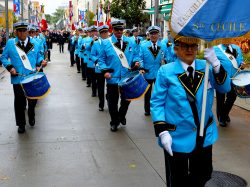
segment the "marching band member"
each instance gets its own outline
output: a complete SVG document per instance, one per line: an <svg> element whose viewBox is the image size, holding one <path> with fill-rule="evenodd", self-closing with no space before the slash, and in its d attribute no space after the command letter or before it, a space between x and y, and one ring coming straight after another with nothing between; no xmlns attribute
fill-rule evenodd
<svg viewBox="0 0 250 187"><path fill-rule="evenodd" d="M166 58L165 56L166 63L170 63L175 61L176 57L176 55L174 51L174 44L170 41L172 41L171 36L169 31L168 34L168 38L163 39L161 42L163 47L166 52Z"/></svg>
<svg viewBox="0 0 250 187"><path fill-rule="evenodd" d="M92 97L96 97L97 87L97 81L95 73L95 66L94 61L91 60L91 50L94 42L98 40L98 34L97 27L93 25L94 26L91 26L89 30L90 32L90 37L91 35L89 42L87 40L86 44L86 48L85 50L88 57L89 57L87 63L87 69L89 80L91 81L92 93Z"/></svg>
<svg viewBox="0 0 250 187"><path fill-rule="evenodd" d="M104 95L105 87L105 79L103 74L100 69L98 62L98 61L100 54L101 47L103 40L108 38L109 37L109 33L108 31L109 27L108 25L104 25L97 28L100 35L100 38L96 41L93 44L91 51L91 59L93 63L94 61L95 66L95 70L97 81L97 88L99 100L99 111L103 111L104 109L104 105L105 99Z"/></svg>
<svg viewBox="0 0 250 187"><path fill-rule="evenodd" d="M221 62L223 66L228 67L227 69L226 69L229 74L230 77L233 77L237 71L238 67L243 69L245 65L243 58L242 52L239 46L232 44L222 44L214 47L217 57ZM237 96L233 87L233 85L231 85L231 90L227 93L226 94L216 91L216 94L217 116L220 126L225 127L226 127L228 122L230 122L230 119L229 114L237 97Z"/></svg>
<svg viewBox="0 0 250 187"><path fill-rule="evenodd" d="M157 73L164 59L165 52L163 47L160 41L159 40L160 33L161 31L159 27L157 26L152 26L148 28L148 29L150 40L142 44L140 50L140 59L141 59L143 63L143 67L147 70L149 71L144 74L144 77L149 84L150 86L145 95L144 100L144 105L145 115L148 116L150 115L150 100L151 96L152 86L155 81Z"/></svg>
<svg viewBox="0 0 250 187"><path fill-rule="evenodd" d="M91 87L91 70L89 70L88 66L89 60L90 50L86 50L86 46L90 44L92 41L91 34L90 29L91 31L91 27L89 27L85 29L86 33L86 37L80 41L79 42L80 49L82 50L84 59L84 66L86 69L85 68L86 73L87 83L87 87Z"/></svg>
<svg viewBox="0 0 250 187"><path fill-rule="evenodd" d="M133 35L131 38L132 41L136 52L139 53L140 51L140 45L143 40L143 38L139 36L137 35L139 35L139 31L137 27L133 27L135 28L131 29L131 31Z"/></svg>
<svg viewBox="0 0 250 187"><path fill-rule="evenodd" d="M80 32L83 30L80 28L79 27L74 36L75 37L72 37L71 43L74 47L75 45L75 53L74 51L75 57L75 61L77 68L77 73L80 73L80 67L81 69L80 62L80 56L79 58L80 51L80 47L78 43L79 36L79 32Z"/></svg>
<svg viewBox="0 0 250 187"><path fill-rule="evenodd" d="M79 35L78 44L80 48L79 51L80 64L81 68L82 76L82 80L86 80L86 79L87 63L85 63L84 58L85 58L84 56L85 48L84 50L81 46L82 42L83 44L86 36L85 30L81 29L79 31Z"/></svg>
<svg viewBox="0 0 250 187"><path fill-rule="evenodd" d="M203 60L197 60L196 55L198 47L198 42L193 39L184 37L175 39L175 51L177 58L174 62L164 65L159 69L152 95L151 102L151 112L154 125L155 133L158 138L160 146L164 148L167 185L169 187L178 187L182 186L203 187L207 181L211 178L212 168L212 146L218 138L218 133L215 119L213 118L212 108L214 96L214 89L224 93L230 90L230 78L222 65L218 59L213 48L207 48L205 51L205 58L211 66L209 72L207 95L207 103L205 117L204 137L199 136L199 132L202 104L205 70L206 62Z"/></svg>
<svg viewBox="0 0 250 187"><path fill-rule="evenodd" d="M44 59L43 52L40 45L32 38L27 36L28 35L27 28L29 23L23 22L19 22L14 24L14 28L16 31L17 38L9 39L1 57L1 61L2 61L5 68L10 72L11 76L11 83L13 84L14 96L14 106L15 110L16 124L18 127L18 133L24 133L26 124L25 115L26 102L28 101L28 110L29 124L34 127L35 123L35 107L38 100L26 99L24 92L20 84L24 77L23 76L27 75L35 71L37 66L41 66L46 67L47 63Z"/></svg>
<svg viewBox="0 0 250 187"><path fill-rule="evenodd" d="M130 39L124 36L123 35L124 26L125 22L121 20L117 20L112 22L111 23L113 30L113 35L109 39L103 40L101 54L100 52L99 64L100 68L104 75L107 81L107 96L109 111L111 117L111 121L110 123L112 132L115 132L120 123L123 125L126 125L126 115L130 101L125 100L121 94L121 103L118 111L119 92L118 83L121 79L128 71L128 69L122 66L121 62L124 60L124 55L126 56L127 62L130 67L134 69L140 66L139 60L139 56L134 52L133 46ZM120 55L115 51L118 50ZM113 71L113 73L110 72Z"/></svg>

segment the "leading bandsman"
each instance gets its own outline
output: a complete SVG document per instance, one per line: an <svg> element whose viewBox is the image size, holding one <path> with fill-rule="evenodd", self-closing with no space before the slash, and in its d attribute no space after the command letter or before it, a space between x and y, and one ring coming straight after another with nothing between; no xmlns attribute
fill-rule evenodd
<svg viewBox="0 0 250 187"><path fill-rule="evenodd" d="M176 37L174 47L177 58L174 62L164 65L159 69L152 95L151 102L151 112L156 136L159 137L159 145L164 148L167 187L179 187L183 186L194 187L203 187L210 178L213 170L212 163L212 147L218 138L218 132L216 122L212 112L212 108L214 97L214 89L224 93L230 90L230 78L222 65L218 59L213 48L207 48L204 55L210 66L207 88L207 103L206 108L204 133L203 137L199 136L200 123L201 117L204 83L206 60L197 60L196 56L198 48L198 42L196 39L183 37Z"/></svg>
<svg viewBox="0 0 250 187"><path fill-rule="evenodd" d="M119 124L126 125L126 115L130 102L121 96L121 102L119 110L118 109L119 93L119 89L118 84L122 77L123 77L128 73L128 69L122 66L122 62L125 54L127 62L131 69L135 69L140 66L138 54L135 53L133 46L130 39L123 35L124 26L125 22L121 20L117 20L112 22L111 23L113 30L113 35L109 39L103 40L101 54L100 53L99 64L100 68L103 73L107 81L107 96L109 111L111 117L111 121L110 123L111 127L111 131L113 132L117 131ZM118 54L115 50L115 48L117 48L119 52ZM120 53L122 55L117 55Z"/></svg>
<svg viewBox="0 0 250 187"><path fill-rule="evenodd" d="M26 99L24 92L21 85L21 81L23 80L25 75L28 75L35 72L37 67L41 66L45 67L48 63L44 60L43 51L40 45L36 41L30 37L28 37L28 30L27 32L28 23L24 22L19 22L14 24L14 28L16 32L16 38L10 39L8 41L1 57L1 61L2 61L5 68L10 72L11 78L11 83L13 84L14 96L14 105L16 121L16 125L18 126L18 133L23 134L25 131L25 127L26 123L25 114L26 102L28 101L28 110L29 124L34 127L35 123L35 107L38 100Z"/></svg>

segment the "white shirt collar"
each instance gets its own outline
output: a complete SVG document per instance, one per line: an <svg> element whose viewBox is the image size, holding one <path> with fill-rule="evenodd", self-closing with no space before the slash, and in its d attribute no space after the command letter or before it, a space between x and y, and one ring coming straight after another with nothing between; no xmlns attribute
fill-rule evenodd
<svg viewBox="0 0 250 187"><path fill-rule="evenodd" d="M24 41L24 45L26 48L26 46L28 42L28 37L26 37L26 39ZM19 40L20 43L23 41Z"/></svg>
<svg viewBox="0 0 250 187"><path fill-rule="evenodd" d="M192 61L194 62L190 65L187 64L182 61L181 62L182 66L185 71L187 75L189 75L189 71L188 73L187 68L190 66L194 67L193 68L193 76L194 78L195 68L195 61Z"/></svg>
<svg viewBox="0 0 250 187"><path fill-rule="evenodd" d="M154 44L151 40L151 45L153 49L154 45ZM156 45L155 46L157 51L157 42L155 43Z"/></svg>

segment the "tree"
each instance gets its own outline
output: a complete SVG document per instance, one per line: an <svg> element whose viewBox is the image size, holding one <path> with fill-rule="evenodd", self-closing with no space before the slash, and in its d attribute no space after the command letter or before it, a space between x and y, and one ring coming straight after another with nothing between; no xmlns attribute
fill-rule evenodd
<svg viewBox="0 0 250 187"><path fill-rule="evenodd" d="M56 12L54 12L51 18L51 23L56 24L59 20L63 18L65 14L65 10L63 9L56 9Z"/></svg>
<svg viewBox="0 0 250 187"><path fill-rule="evenodd" d="M138 26L142 23L148 22L149 20L149 15L145 13L143 13L143 11L146 7L146 3L145 0L113 0L111 6L111 11L110 9L111 16L117 18L126 20L126 23L127 27L132 27L133 25Z"/></svg>
<svg viewBox="0 0 250 187"><path fill-rule="evenodd" d="M95 14L93 12L89 11L87 11L85 17L86 15L86 19L88 26L94 25L94 21L93 20L95 16Z"/></svg>
<svg viewBox="0 0 250 187"><path fill-rule="evenodd" d="M52 22L52 16L49 14L45 14L45 17L48 24L51 24Z"/></svg>

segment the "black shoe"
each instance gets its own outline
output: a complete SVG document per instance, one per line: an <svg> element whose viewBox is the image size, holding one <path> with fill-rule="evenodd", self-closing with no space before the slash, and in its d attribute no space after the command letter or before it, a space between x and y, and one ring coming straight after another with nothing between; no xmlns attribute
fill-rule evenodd
<svg viewBox="0 0 250 187"><path fill-rule="evenodd" d="M86 87L91 87L90 83L89 85L88 83Z"/></svg>
<svg viewBox="0 0 250 187"><path fill-rule="evenodd" d="M145 112L144 115L146 116L150 116L150 112Z"/></svg>
<svg viewBox="0 0 250 187"><path fill-rule="evenodd" d="M18 129L18 134L22 134L25 133L25 126L19 126Z"/></svg>
<svg viewBox="0 0 250 187"><path fill-rule="evenodd" d="M229 116L228 116L226 120L226 122L229 122L227 123L231 122L231 120Z"/></svg>
<svg viewBox="0 0 250 187"><path fill-rule="evenodd" d="M226 121L220 121L219 124L221 127L227 127L227 125Z"/></svg>
<svg viewBox="0 0 250 187"><path fill-rule="evenodd" d="M122 119L124 120L120 120L120 122L122 125L126 125L126 118Z"/></svg>
<svg viewBox="0 0 250 187"><path fill-rule="evenodd" d="M112 132L116 132L118 130L117 125L111 125L110 131L111 130Z"/></svg>
<svg viewBox="0 0 250 187"><path fill-rule="evenodd" d="M100 107L99 110L100 111L104 111L104 109Z"/></svg>
<svg viewBox="0 0 250 187"><path fill-rule="evenodd" d="M30 127L31 125L32 127L35 126L35 119L33 119L29 120Z"/></svg>
<svg viewBox="0 0 250 187"><path fill-rule="evenodd" d="M95 96L97 95L92 93L92 97L97 97Z"/></svg>

